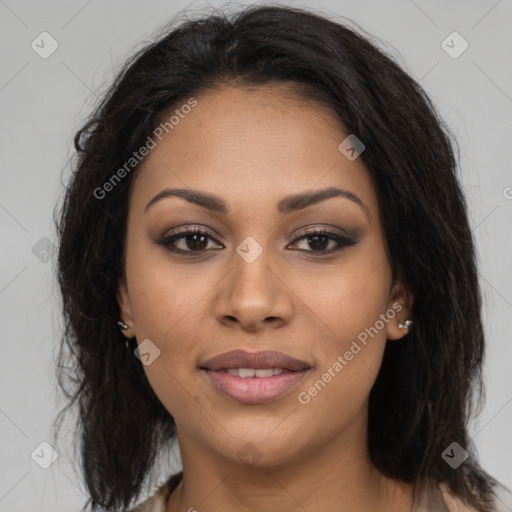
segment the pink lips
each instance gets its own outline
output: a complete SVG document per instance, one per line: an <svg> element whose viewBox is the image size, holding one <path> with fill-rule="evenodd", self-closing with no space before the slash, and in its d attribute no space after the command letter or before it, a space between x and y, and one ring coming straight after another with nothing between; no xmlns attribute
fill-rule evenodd
<svg viewBox="0 0 512 512"><path fill-rule="evenodd" d="M291 357L279 352L269 350L257 352L249 352L241 350L234 350L209 359L199 366L204 369L209 381L217 391L237 401L251 405L268 402L274 400L290 391L300 383L311 368L308 363ZM281 374L265 377L250 377L246 378L228 374L226 369L246 368L261 369L278 368L283 370Z"/></svg>

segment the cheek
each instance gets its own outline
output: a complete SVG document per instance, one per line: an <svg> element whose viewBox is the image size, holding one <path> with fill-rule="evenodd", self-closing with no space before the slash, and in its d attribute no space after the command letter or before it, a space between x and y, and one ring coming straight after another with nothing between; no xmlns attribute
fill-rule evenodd
<svg viewBox="0 0 512 512"><path fill-rule="evenodd" d="M150 364L142 366L152 388L164 406L173 417L191 416L195 418L194 405L201 401L196 388L190 385L191 375L196 372L196 359L199 349L197 331L199 323L197 317L201 298L204 294L195 291L194 286L190 284L191 277L185 278L181 275L179 279L171 279L157 267L148 265L138 278L133 278L133 298L132 309L137 330L137 341L140 347L145 339L150 339L158 356ZM183 283L184 288L187 292L180 292L181 281L188 282L188 286Z"/></svg>
<svg viewBox="0 0 512 512"><path fill-rule="evenodd" d="M159 355L150 364L142 366L154 391L172 415L175 410L187 410L190 403L195 403L193 397L195 390L187 386L186 380L196 368L196 356L199 350L197 330L201 324L198 318L207 298L207 291L213 289L217 280L207 272L198 275L197 266L191 265L172 266L163 251L144 251L144 248L136 248L127 254L127 273L133 319L135 326L138 345L149 339L155 347L148 345Z"/></svg>
<svg viewBox="0 0 512 512"><path fill-rule="evenodd" d="M351 259L334 271L325 281L330 286L322 290L311 287L314 293L308 294L307 303L316 313L317 323L326 336L316 337L319 362L316 378L320 380L311 393L319 392L318 408L331 403L343 403L347 406L360 407L368 395L378 373L386 343L386 326L394 315L387 315L391 282L391 272L383 251L374 246L373 250L361 251L356 258Z"/></svg>
<svg viewBox="0 0 512 512"><path fill-rule="evenodd" d="M385 313L389 302L389 294L391 283L391 272L383 252L376 247L372 250L359 251L357 257L349 258L320 276L309 272L308 282L301 288L308 291L301 298L307 306L304 312L313 311L318 325L326 335L326 340L330 342L323 347L330 352L333 349L340 351L345 351L350 347L351 341L357 338L360 333L373 326L381 314ZM379 335L374 337L385 341L386 331L379 322Z"/></svg>
<svg viewBox="0 0 512 512"><path fill-rule="evenodd" d="M302 393L298 398L309 422L323 419L330 425L327 430L324 425L325 436L336 431L356 417L365 405L380 368L386 343L386 323L379 317L386 312L385 294L380 291L371 274L366 274L364 278L351 276L339 284L338 293L322 304L322 320L330 326L328 336L315 339L317 349L315 353L318 361L314 377L297 392ZM314 424L307 428L316 428Z"/></svg>
<svg viewBox="0 0 512 512"><path fill-rule="evenodd" d="M194 328L193 318L199 305L208 298L208 292L214 289L218 280L217 275L205 268L206 263L177 264L172 262L170 258L163 249L143 246L133 248L127 255L127 264L128 284L132 300L131 305L135 324L137 328L137 337L149 338L165 343L174 339L178 331L182 337L190 333L186 331ZM197 330L197 321L195 326Z"/></svg>

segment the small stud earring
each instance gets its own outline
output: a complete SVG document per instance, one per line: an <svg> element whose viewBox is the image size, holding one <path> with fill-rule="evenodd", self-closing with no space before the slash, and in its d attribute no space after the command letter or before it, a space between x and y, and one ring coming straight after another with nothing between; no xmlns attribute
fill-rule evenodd
<svg viewBox="0 0 512 512"><path fill-rule="evenodd" d="M121 330L125 331L130 329L130 328L124 321L120 320L117 323L117 324ZM129 341L127 338L125 341L125 345L128 350L129 347Z"/></svg>
<svg viewBox="0 0 512 512"><path fill-rule="evenodd" d="M398 327L406 330L406 333L409 333L410 327L412 326L413 322L414 321L410 319L406 319L404 323L399 323Z"/></svg>
<svg viewBox="0 0 512 512"><path fill-rule="evenodd" d="M117 323L117 324L120 328L120 329L124 330L128 330L129 328L129 327L124 321L120 320Z"/></svg>

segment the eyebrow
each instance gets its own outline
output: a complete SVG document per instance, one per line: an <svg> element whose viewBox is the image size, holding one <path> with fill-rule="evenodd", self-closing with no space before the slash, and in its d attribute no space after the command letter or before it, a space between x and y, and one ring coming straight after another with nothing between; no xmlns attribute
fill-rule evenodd
<svg viewBox="0 0 512 512"><path fill-rule="evenodd" d="M287 196L281 199L277 205L277 209L280 213L287 214L292 212L301 210L327 199L335 197L340 197L348 199L359 205L364 211L371 223L371 214L369 209L358 196L349 191L333 187L323 189L315 190ZM229 209L225 201L217 196L203 192L198 190L173 188L174 189L164 189L152 198L147 204L145 208L144 213L153 205L157 202L165 198L172 197L180 197L191 203L196 204L207 209L218 213L225 214L229 214Z"/></svg>

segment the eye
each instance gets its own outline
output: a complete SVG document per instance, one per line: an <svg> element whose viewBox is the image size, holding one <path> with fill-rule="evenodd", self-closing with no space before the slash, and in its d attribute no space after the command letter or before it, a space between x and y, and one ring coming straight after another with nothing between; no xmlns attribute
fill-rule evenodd
<svg viewBox="0 0 512 512"><path fill-rule="evenodd" d="M357 241L347 237L323 229L321 230L317 230L311 231L303 235L296 237L292 243L295 245L302 241L306 242L314 250L306 250L306 252L332 253L346 247L354 245L358 242ZM326 250L330 242L335 242L337 247Z"/></svg>
<svg viewBox="0 0 512 512"><path fill-rule="evenodd" d="M207 231L197 228L189 229L179 231L158 241L158 244L164 247L165 249L175 253L201 253L207 249L209 240L215 240ZM177 246L177 242L181 242L181 248Z"/></svg>
<svg viewBox="0 0 512 512"><path fill-rule="evenodd" d="M198 228L190 229L181 230L174 234L165 237L156 242L167 250L174 253L193 253L200 254L208 250L208 243L212 240L218 243L211 235L208 231ZM306 252L329 253L337 251L345 247L355 245L358 241L329 231L324 229L322 230L314 230L296 237L291 244L297 246L300 242L308 244L313 250L303 249L299 249ZM334 242L335 247L328 248Z"/></svg>

